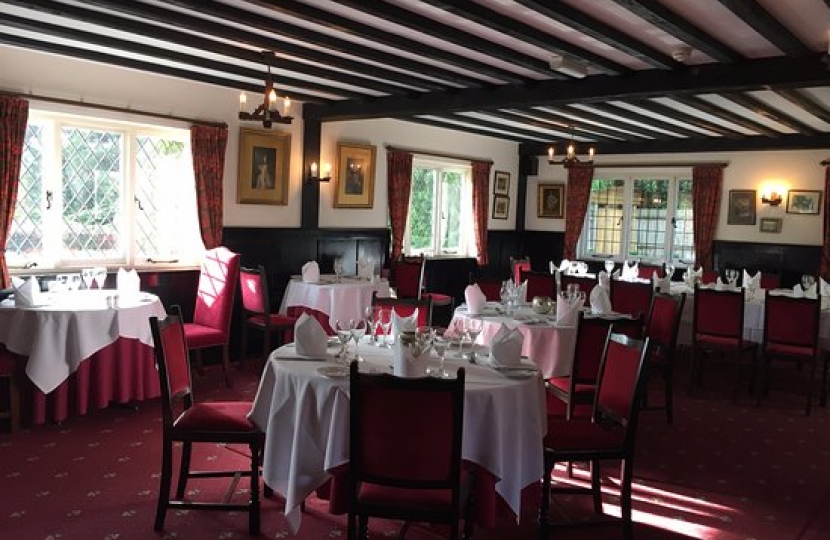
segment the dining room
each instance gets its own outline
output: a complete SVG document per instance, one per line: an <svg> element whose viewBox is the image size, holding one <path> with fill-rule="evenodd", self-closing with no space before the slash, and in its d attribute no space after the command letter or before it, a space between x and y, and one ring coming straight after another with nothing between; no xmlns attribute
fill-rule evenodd
<svg viewBox="0 0 830 540"><path fill-rule="evenodd" d="M69 431L75 455L109 428L153 451L139 457L124 443L122 456L142 466L142 489L155 493L156 441L138 434L153 428L160 396L147 317L169 315L177 305L187 324L198 318L205 281L204 253L222 245L237 255L240 268L264 268L268 308L290 329L303 313L316 315L329 336L336 336L336 322L361 320L375 297L395 295L402 282L395 265L405 261L420 263L415 296L432 296L431 327L459 326L470 305L464 291L474 281L512 282L514 258L527 260L532 273L554 275L564 259L587 263L585 274L600 275L607 262L675 269L668 278L686 300L679 341L673 424L644 410L635 479L634 519L637 538L820 538L829 528L798 495L776 495L788 483L783 471L761 472L774 447L794 454L790 443L821 431L827 412L818 393L807 417L801 399L781 396L773 376L770 391L732 398L728 366L694 364L686 349L694 344L695 286L683 280L687 271L715 272L729 290L727 271L759 272L778 281L743 299L748 343L763 347L765 288L786 297L810 275L824 297L821 278L830 279L829 198L830 97L826 61L830 6L810 0L798 10L764 0L745 11L731 2L706 1L707 8L670 6L666 1L599 4L479 1L480 15L461 2L290 2L283 6L257 2L176 2L176 8L151 1L78 3L4 1L0 10L0 101L3 110L0 142L20 163L12 178L2 178L0 276L5 295L25 298L24 282L42 292L37 305L0 304L0 405L0 452L14 463L2 471L22 491L15 464L26 462L27 449L48 447ZM294 340L291 330L269 343L256 334L244 338L243 293L234 280L232 306L223 338L231 368L223 370L223 352L208 350L193 368L194 384L212 399L255 399L263 366L301 379L304 366L269 361L268 355ZM534 294L524 297L519 317L506 317L500 297L489 305L478 344L489 348L502 323L522 329L525 359L539 355L545 380L568 372L578 332L532 310ZM263 499L263 530L267 536L346 534L346 522L321 498L306 491L310 514L297 529L278 489L277 500ZM538 495L496 481L489 492L499 509L518 518L511 524L482 520L477 537L534 537ZM502 423L499 436L464 446L464 458L496 476L508 470L525 489L539 471L494 461L479 446L524 445L533 429ZM45 538L59 529L19 525L35 511L3 505L0 524L22 538ZM492 399L528 383L490 379L492 372L468 370L469 381ZM707 455L749 455L753 463L726 479ZM702 443L733 424L748 433L717 453ZM86 268L106 267L104 285L62 286ZM139 511L143 522L120 537L151 535L153 502ZM119 271L136 270L141 291L133 296L117 284ZM767 473L764 496L715 486L753 483ZM818 479L827 469L824 451L811 448L806 459ZM193 531L222 527L243 535L244 522L208 521ZM193 513L179 523L170 513L165 530L184 538ZM789 434L770 441L749 426L770 425ZM409 538L441 537L444 532L414 527ZM649 463L665 444L678 460ZM370 538L394 534L396 528L370 525ZM671 476L691 453L698 468ZM17 430L4 407L17 396ZM360 342L364 350L393 365L376 346ZM758 360L757 381L771 380ZM116 369L118 358L131 358L129 369ZM815 500L826 498L826 488L814 488ZM81 538L82 525L62 535ZM576 45L564 28L584 36ZM619 512L612 486L611 513ZM578 465L576 482L589 477ZM703 385L691 385L701 368ZM799 469L798 481L814 485ZM303 271L312 262L318 277Z"/></svg>

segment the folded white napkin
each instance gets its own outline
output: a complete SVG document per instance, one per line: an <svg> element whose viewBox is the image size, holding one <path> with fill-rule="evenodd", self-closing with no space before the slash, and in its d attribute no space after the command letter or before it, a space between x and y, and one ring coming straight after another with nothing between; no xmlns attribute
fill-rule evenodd
<svg viewBox="0 0 830 540"><path fill-rule="evenodd" d="M716 290L727 290L728 288L728 284L724 282L720 276L717 278L716 285Z"/></svg>
<svg viewBox="0 0 830 540"><path fill-rule="evenodd" d="M307 283L315 283L320 281L320 272L318 263L315 261L309 261L303 265L301 272L302 274L302 280Z"/></svg>
<svg viewBox="0 0 830 540"><path fill-rule="evenodd" d="M610 281L611 279L607 271L599 271L598 278L598 285L604 289L610 294Z"/></svg>
<svg viewBox="0 0 830 540"><path fill-rule="evenodd" d="M830 283L826 282L823 278L819 277L820 291L820 293L823 298L828 297L830 297Z"/></svg>
<svg viewBox="0 0 830 540"><path fill-rule="evenodd" d="M555 274L558 269L554 262L552 260L550 261L549 262L549 273L551 274Z"/></svg>
<svg viewBox="0 0 830 540"><path fill-rule="evenodd" d="M128 293L138 293L140 290L140 278L136 270L132 269L128 271L123 268L119 268L116 278L116 288L119 292Z"/></svg>
<svg viewBox="0 0 830 540"><path fill-rule="evenodd" d="M817 298L817 285L813 284L808 290L804 290L800 284L796 284L793 288L793 297L800 298L805 297L814 299Z"/></svg>
<svg viewBox="0 0 830 540"><path fill-rule="evenodd" d="M357 263L357 276L361 278L368 279L372 279L374 272L374 263L372 260L365 258L360 258Z"/></svg>
<svg viewBox="0 0 830 540"><path fill-rule="evenodd" d="M694 278L699 281L703 275L703 268L699 267L696 271L691 267L687 267L686 271L684 272L683 277L684 281L689 281Z"/></svg>
<svg viewBox="0 0 830 540"><path fill-rule="evenodd" d="M570 267L570 261L567 259L563 259L560 264L558 268L559 272L566 272Z"/></svg>
<svg viewBox="0 0 830 540"><path fill-rule="evenodd" d="M595 314L606 314L611 312L612 310L610 299L607 290L599 285L595 285L592 289L590 295L590 302L591 312Z"/></svg>
<svg viewBox="0 0 830 540"><path fill-rule="evenodd" d="M473 284L465 287L465 297L468 313L472 315L476 315L481 314L486 303L486 296L481 290L478 284Z"/></svg>
<svg viewBox="0 0 830 540"><path fill-rule="evenodd" d="M393 363L392 361L393 374L398 377L423 377L426 373L430 352L429 348L425 349L418 344L413 344L410 346L405 346L399 338L395 343L393 350Z"/></svg>
<svg viewBox="0 0 830 540"><path fill-rule="evenodd" d="M671 279L667 276L661 278L655 270L652 276L652 280L655 292L670 293L671 285Z"/></svg>
<svg viewBox="0 0 830 540"><path fill-rule="evenodd" d="M294 335L296 351L299 355L313 357L325 357L328 337L325 331L317 319L304 312L294 325Z"/></svg>
<svg viewBox="0 0 830 540"><path fill-rule="evenodd" d="M612 278L615 279L621 279L621 270L619 269L617 269L612 272Z"/></svg>
<svg viewBox="0 0 830 540"><path fill-rule="evenodd" d="M760 288L762 272L758 270L754 276L750 276L745 268L742 272L742 284L743 288L748 288L752 283L756 289Z"/></svg>
<svg viewBox="0 0 830 540"><path fill-rule="evenodd" d="M524 336L518 328L511 328L502 323L491 341L490 352L490 364L495 367L502 367L515 366L521 364L521 355L523 346Z"/></svg>
<svg viewBox="0 0 830 540"><path fill-rule="evenodd" d="M418 326L419 308L416 308L410 316L401 317L393 309L392 314L392 332L393 336L398 336L404 332L415 332Z"/></svg>
<svg viewBox="0 0 830 540"><path fill-rule="evenodd" d="M621 280L631 281L635 280L639 278L639 264L640 263L636 262L632 265L625 261L622 268Z"/></svg>
<svg viewBox="0 0 830 540"><path fill-rule="evenodd" d="M13 287L14 291L15 305L19 307L29 307L38 305L40 296L40 286L36 277L32 276L27 280L23 280L19 278L13 278Z"/></svg>
<svg viewBox="0 0 830 540"><path fill-rule="evenodd" d="M569 301L561 297L560 297L556 303L556 326L576 326L579 313L584 303L584 297L576 300Z"/></svg>

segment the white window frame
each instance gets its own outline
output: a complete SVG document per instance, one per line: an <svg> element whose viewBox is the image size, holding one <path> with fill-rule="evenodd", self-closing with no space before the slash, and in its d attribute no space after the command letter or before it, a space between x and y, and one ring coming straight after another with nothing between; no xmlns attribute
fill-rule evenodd
<svg viewBox="0 0 830 540"><path fill-rule="evenodd" d="M645 258L638 258L640 262L651 264L671 263L681 267L691 266L695 262L673 257L674 230L680 184L681 180L691 180L691 171L665 170L604 170L599 174L595 174L595 179L614 180L624 180L623 219L621 234L621 252L612 254L592 254L586 253L587 235L581 233L578 245L578 255L580 259L591 261L602 261L610 259L620 263L633 258L627 254L631 235L630 222L632 218L634 185L634 180L668 180L670 184L666 212L664 250L666 255L663 259ZM586 211L585 221L583 225L583 233L587 228L589 216Z"/></svg>

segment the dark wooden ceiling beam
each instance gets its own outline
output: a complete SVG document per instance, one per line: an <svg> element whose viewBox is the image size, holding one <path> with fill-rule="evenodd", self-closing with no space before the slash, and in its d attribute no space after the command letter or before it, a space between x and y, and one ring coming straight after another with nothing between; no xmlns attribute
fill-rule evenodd
<svg viewBox="0 0 830 540"><path fill-rule="evenodd" d="M571 131L578 136L587 138L591 141L607 141L626 137L623 135L612 135L599 129L595 129L594 126L583 125L565 124L563 127L563 122L559 121L541 121L528 116L508 111L489 111L480 111L481 114L485 114L489 117L501 119L509 122L520 123L546 130L551 140L560 140L565 139L570 140L571 136ZM572 130L569 126L573 126Z"/></svg>
<svg viewBox="0 0 830 540"><path fill-rule="evenodd" d="M799 56L811 53L810 49L794 34L754 0L717 0L723 5L785 54L791 56Z"/></svg>
<svg viewBox="0 0 830 540"><path fill-rule="evenodd" d="M390 65L401 65L417 73L425 74L466 87L485 86L485 81L426 63L419 63L399 56L394 61L387 52L336 37L329 33L314 31L282 21L265 20L260 16L249 11L214 2L208 3L203 0L171 0L168 2L222 18L238 22L299 40L303 43L312 43L329 49L365 57L376 58ZM524 80L513 73L479 61L405 38L383 30L338 16L326 11L294 1L281 0L277 2L259 1L252 2L275 12L297 17L304 20L317 20L324 29L335 27L338 31L361 37L390 46L396 50L418 50L425 57L508 83L518 83Z"/></svg>
<svg viewBox="0 0 830 540"><path fill-rule="evenodd" d="M783 125L795 131L805 135L816 135L819 133L810 126L802 122L771 106L757 98L748 94L742 93L724 94L722 97L750 110L754 113Z"/></svg>
<svg viewBox="0 0 830 540"><path fill-rule="evenodd" d="M532 0L514 0L522 5L571 28L589 36L598 41L625 53L655 68L664 69L670 69L677 66L677 62L667 55L598 20L591 17L563 2L556 2Z"/></svg>
<svg viewBox="0 0 830 540"><path fill-rule="evenodd" d="M499 132L482 129L472 126L467 126L459 125L449 121L437 118L427 118L419 116L414 116L406 119L406 121L447 129L450 129L466 133L485 136L505 140L509 140L515 142L522 143L528 141L527 137L517 135L513 135L507 132L501 131Z"/></svg>
<svg viewBox="0 0 830 540"><path fill-rule="evenodd" d="M178 28L185 28L205 36L209 36L246 44L262 50L274 50L280 53L310 61L355 72L363 72L368 68L366 63L342 57L292 43L275 36L267 37L257 33L240 30L234 27L160 7L138 2L119 0L87 0L84 4L107 8L119 13L135 16L141 19ZM372 65L372 71L378 78L415 89L436 90L447 90L447 85ZM40 9L55 10L70 17L69 5L47 0L10 0L10 2L25 7L36 5ZM135 20L108 14L102 14L103 19L109 21L114 27ZM178 44L191 47L188 33L183 33L183 40ZM96 10L84 10L91 15ZM383 61L383 55L379 52L378 57ZM396 57L390 55L389 61ZM420 62L415 66L424 66Z"/></svg>
<svg viewBox="0 0 830 540"><path fill-rule="evenodd" d="M638 132L629 125L620 128L628 132L607 131L608 127L620 127L613 124L624 124L620 122L599 122L600 126L582 120L583 118L589 120L593 119L590 114L581 114L575 110L571 113L567 113L557 110L529 108L513 111L513 113L524 117L536 119L558 126L562 132L566 133L571 126L590 141L593 133L599 133L601 137L611 140L620 139L649 139L653 137Z"/></svg>
<svg viewBox="0 0 830 540"><path fill-rule="evenodd" d="M613 0L614 2L635 14L649 23L718 61L727 63L736 62L742 59L740 55L708 33L704 32L675 13L656 0Z"/></svg>
<svg viewBox="0 0 830 540"><path fill-rule="evenodd" d="M719 118L726 121L753 131L757 134L763 135L769 137L777 137L780 133L762 124L747 118L741 115L734 113L696 96L672 96L671 99L677 102Z"/></svg>
<svg viewBox="0 0 830 540"><path fill-rule="evenodd" d="M719 125L689 113L684 112L677 108L649 99L644 99L640 100L626 100L628 104L635 106L653 113L667 118L671 118L692 126L727 137L734 137L743 136L743 133L732 128Z"/></svg>
<svg viewBox="0 0 830 540"><path fill-rule="evenodd" d="M525 54L514 49L496 44L492 41L400 7L375 0L339 0L338 3L429 36L437 38L502 61L548 77L556 78L556 74L551 70L548 62Z"/></svg>
<svg viewBox="0 0 830 540"><path fill-rule="evenodd" d="M477 127L487 128L492 130L508 132L524 136L525 140L538 139L551 139L550 132L537 131L524 128L520 126L509 125L465 114L451 113L440 116L449 121L463 122L471 124Z"/></svg>
<svg viewBox="0 0 830 540"><path fill-rule="evenodd" d="M594 66L607 74L617 74L626 73L632 71L623 65L574 45L566 41L497 12L479 4L474 4L466 0L424 0L429 4L486 27L548 51L552 53L568 57L574 57Z"/></svg>
<svg viewBox="0 0 830 540"><path fill-rule="evenodd" d="M575 114L600 123L605 123L609 125L615 125L621 129L647 131L651 139L674 138L681 136L695 136L699 133L668 122L662 121L651 116L632 111L618 105L609 103L605 104L592 103L587 105L597 113L572 105L568 107ZM619 120L609 117L609 115L616 116Z"/></svg>
<svg viewBox="0 0 830 540"><path fill-rule="evenodd" d="M798 90L792 89L782 89L775 91L779 96L823 121L830 124L830 111L819 102L809 96Z"/></svg>
<svg viewBox="0 0 830 540"><path fill-rule="evenodd" d="M368 118L408 116L460 111L522 107L567 105L573 103L600 103L611 100L644 99L672 94L689 94L722 93L768 89L822 86L827 84L827 68L821 60L822 55L815 54L808 57L794 58L779 57L750 60L735 64L707 64L683 71L644 70L622 77L595 75L580 80L558 81L540 81L531 85L506 85L490 88L428 93L415 96L380 98L369 101L348 100L321 107L309 107L306 111L326 121Z"/></svg>

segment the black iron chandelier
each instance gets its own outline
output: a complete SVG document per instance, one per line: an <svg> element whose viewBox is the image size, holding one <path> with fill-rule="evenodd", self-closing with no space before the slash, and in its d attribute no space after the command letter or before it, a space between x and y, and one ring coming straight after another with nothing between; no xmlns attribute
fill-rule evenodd
<svg viewBox="0 0 830 540"><path fill-rule="evenodd" d="M271 72L271 63L270 58L275 57L275 51L264 51L262 52L267 68L267 74L264 91L263 102L251 112L246 112L245 108L247 105L247 97L244 92L240 94L240 111L238 115L239 120L248 121L261 121L264 128L270 128L274 123L281 124L290 124L294 118L290 116L291 101L288 95L282 98L283 109L282 114L278 109L278 102L280 101L275 90Z"/></svg>

